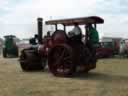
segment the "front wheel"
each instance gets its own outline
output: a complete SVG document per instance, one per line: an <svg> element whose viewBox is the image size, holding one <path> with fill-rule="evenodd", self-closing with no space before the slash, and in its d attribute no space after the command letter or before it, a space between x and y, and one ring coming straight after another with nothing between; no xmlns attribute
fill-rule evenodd
<svg viewBox="0 0 128 96"><path fill-rule="evenodd" d="M42 59L40 55L39 57L39 54L33 49L26 49L22 51L20 57L20 61L19 59L21 67L23 71L30 71L39 70L43 70L45 66L46 65L42 64L43 60Z"/></svg>

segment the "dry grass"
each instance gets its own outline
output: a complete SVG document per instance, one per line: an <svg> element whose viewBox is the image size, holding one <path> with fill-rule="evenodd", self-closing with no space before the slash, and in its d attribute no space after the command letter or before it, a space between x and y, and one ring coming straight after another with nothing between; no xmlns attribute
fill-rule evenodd
<svg viewBox="0 0 128 96"><path fill-rule="evenodd" d="M97 65L97 69L92 71L88 74L80 74L72 78L63 78L55 77L50 73L47 71L43 72L26 72L28 73L22 72L17 59L12 59L14 58L8 59L3 59L1 56L0 58L0 96L128 96L128 59L109 59L99 60L99 61Z"/></svg>

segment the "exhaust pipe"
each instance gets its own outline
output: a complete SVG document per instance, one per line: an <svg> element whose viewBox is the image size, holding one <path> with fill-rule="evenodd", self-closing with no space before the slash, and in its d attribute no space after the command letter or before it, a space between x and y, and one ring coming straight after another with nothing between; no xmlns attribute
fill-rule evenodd
<svg viewBox="0 0 128 96"><path fill-rule="evenodd" d="M38 40L39 44L43 44L42 43L43 31L42 33L43 25L42 23L43 19L41 18L37 18L37 22L38 34Z"/></svg>

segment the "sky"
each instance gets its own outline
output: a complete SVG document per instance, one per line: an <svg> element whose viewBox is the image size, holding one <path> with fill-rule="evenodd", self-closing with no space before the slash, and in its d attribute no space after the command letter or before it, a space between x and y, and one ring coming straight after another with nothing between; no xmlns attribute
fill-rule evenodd
<svg viewBox="0 0 128 96"><path fill-rule="evenodd" d="M28 38L32 37L36 32L37 34L37 19L38 17L42 17L45 20L50 20L52 16L52 19L56 19L69 18L78 17L95 16L99 16L103 18L104 20L104 24L100 25L98 25L98 29L100 37L104 36L117 37L121 37L128 38L128 5L128 0L0 0L0 38L6 35L12 34L17 36L19 38ZM44 24L44 32L46 32L47 28Z"/></svg>

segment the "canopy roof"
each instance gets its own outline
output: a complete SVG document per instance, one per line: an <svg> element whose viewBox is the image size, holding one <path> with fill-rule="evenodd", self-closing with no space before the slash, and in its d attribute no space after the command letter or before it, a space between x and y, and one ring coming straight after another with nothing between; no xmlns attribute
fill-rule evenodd
<svg viewBox="0 0 128 96"><path fill-rule="evenodd" d="M67 26L71 26L77 23L79 25L84 25L89 23L94 24L100 24L104 23L104 20L101 18L97 16L92 16L88 17L84 17L76 18L65 19L53 20L49 20L45 22L45 24L50 25L62 24Z"/></svg>

